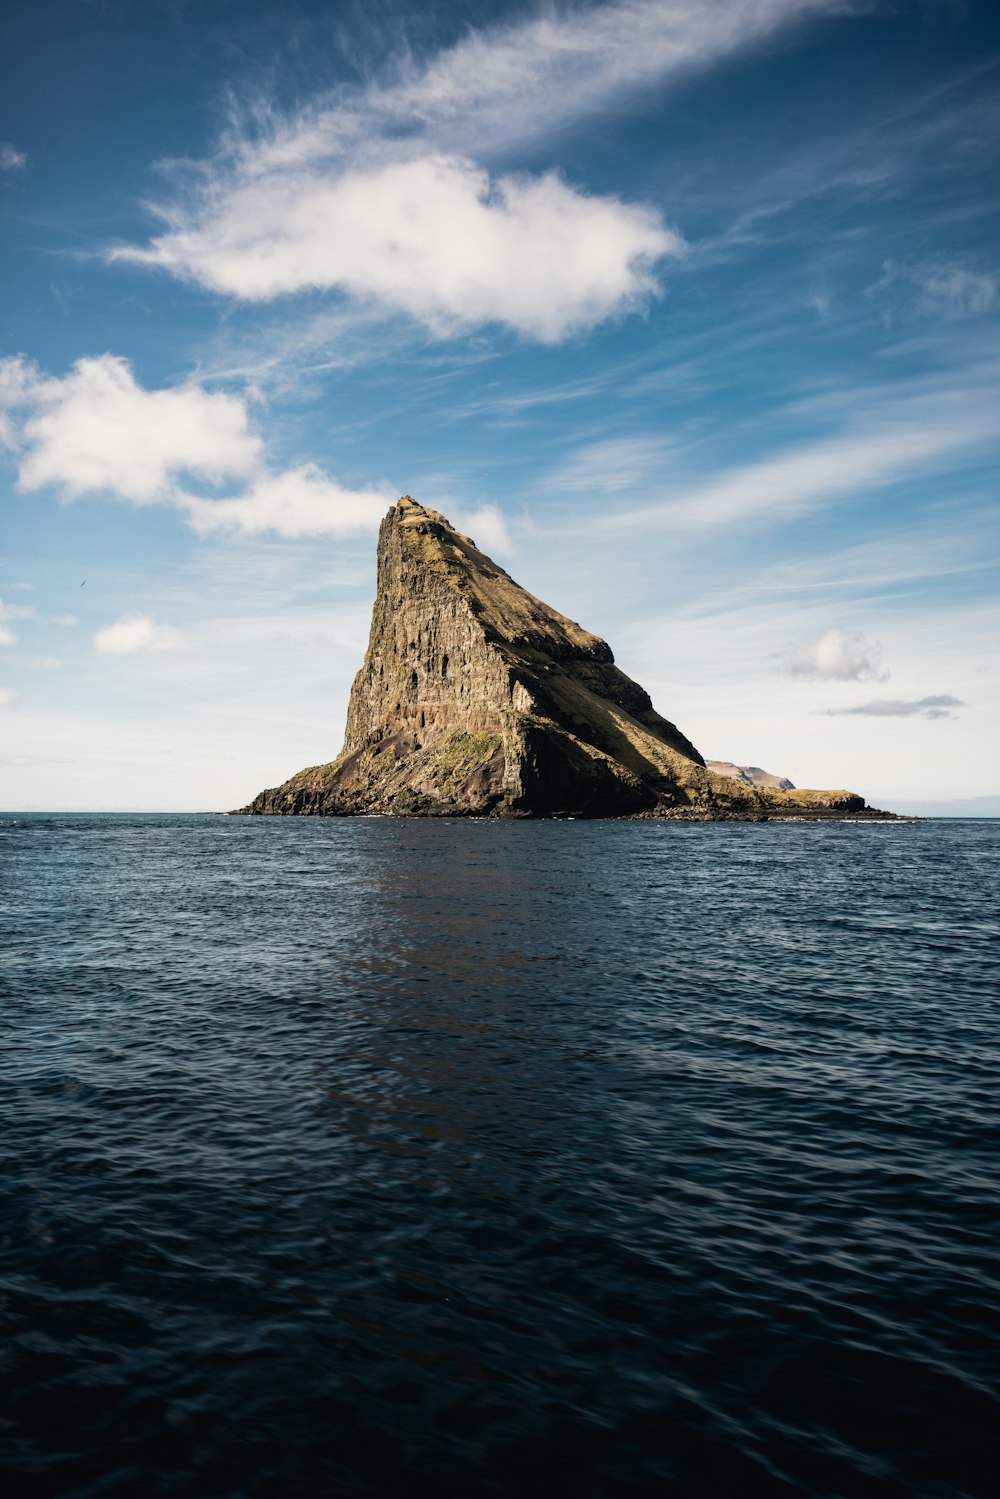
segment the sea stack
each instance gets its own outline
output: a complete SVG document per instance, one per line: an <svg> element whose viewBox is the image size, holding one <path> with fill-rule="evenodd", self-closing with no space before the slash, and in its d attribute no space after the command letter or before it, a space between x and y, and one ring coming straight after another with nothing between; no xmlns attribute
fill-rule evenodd
<svg viewBox="0 0 1000 1499"><path fill-rule="evenodd" d="M379 537L377 591L366 658L352 685L343 751L328 764L302 770L281 786L261 792L243 812L260 815L429 815L513 818L645 816L700 819L841 816L865 811L864 798L847 791L816 791L757 785L715 772L679 728L656 712L646 691L618 668L608 643L536 599L438 513L404 495L382 521Z"/></svg>

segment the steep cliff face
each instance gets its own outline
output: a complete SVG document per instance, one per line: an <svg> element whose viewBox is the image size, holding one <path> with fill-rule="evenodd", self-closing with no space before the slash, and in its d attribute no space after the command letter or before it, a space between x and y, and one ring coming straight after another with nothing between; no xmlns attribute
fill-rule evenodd
<svg viewBox="0 0 1000 1499"><path fill-rule="evenodd" d="M617 668L608 644L527 593L441 515L404 496L383 520L378 543L378 581L368 651L352 687L343 751L333 762L301 771L279 788L262 792L244 811L249 813L343 815L378 812L405 815L579 816L592 817L633 815L705 817L832 814L861 810L865 802L853 793L767 790L713 772L679 729L656 712L646 691Z"/></svg>

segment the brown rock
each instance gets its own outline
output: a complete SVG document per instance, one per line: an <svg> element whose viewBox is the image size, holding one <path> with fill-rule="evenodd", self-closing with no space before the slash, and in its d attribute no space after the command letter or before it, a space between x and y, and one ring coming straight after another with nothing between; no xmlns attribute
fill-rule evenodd
<svg viewBox="0 0 1000 1499"><path fill-rule="evenodd" d="M609 645L530 595L439 514L404 496L383 520L379 536L377 591L367 655L352 687L343 751L333 762L301 771L280 787L262 792L243 812L255 814L369 814L531 817L679 816L696 818L837 815L864 809L863 799L851 793L768 790L713 772L683 733L656 712L646 691L617 668Z"/></svg>
<svg viewBox="0 0 1000 1499"><path fill-rule="evenodd" d="M791 790L795 789L794 784L789 778L770 773L757 766L739 766L734 763L707 759L706 766L718 774L724 775L748 785L767 788Z"/></svg>

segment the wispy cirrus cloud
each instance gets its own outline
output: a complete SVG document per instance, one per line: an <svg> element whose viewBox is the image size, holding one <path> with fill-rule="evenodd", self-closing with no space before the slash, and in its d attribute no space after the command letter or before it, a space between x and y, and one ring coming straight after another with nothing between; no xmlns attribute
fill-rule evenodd
<svg viewBox="0 0 1000 1499"><path fill-rule="evenodd" d="M996 369L992 366L911 394L904 385L867 391L837 390L787 408L772 440L777 451L713 472L706 444L689 443L684 451L663 439L637 436L627 439L621 451L636 462L629 484L621 486L621 509L607 511L600 524L618 530L658 529L694 533L725 526L780 522L936 469L943 472L996 442ZM608 462L612 448L603 443L584 447L547 481L548 487L585 493L590 489L614 497ZM829 429L807 441L789 442L787 435L806 424ZM638 492L653 497L641 505L628 505L627 500Z"/></svg>
<svg viewBox="0 0 1000 1499"><path fill-rule="evenodd" d="M393 497L387 488L356 490L343 486L312 464L275 470L267 465L264 441L254 427L247 398L227 392L209 392L193 382L157 390L143 388L126 360L108 354L78 361L64 377L48 376L21 358L0 360L0 418L6 418L6 445L14 452L20 489L31 492L51 488L68 501L92 494L140 505L165 504L180 510L198 534L348 535L374 530ZM239 492L219 497L218 487L239 482ZM210 492L192 493L192 480Z"/></svg>
<svg viewBox="0 0 1000 1499"><path fill-rule="evenodd" d="M182 640L182 632L173 626L156 621L147 615L132 613L121 616L111 624L95 634L93 642L95 650L100 654L117 655L143 653L158 653L174 649Z"/></svg>
<svg viewBox="0 0 1000 1499"><path fill-rule="evenodd" d="M156 268L236 299L257 302L318 288L416 320L438 336L495 323L547 344L636 306L657 290L657 267L665 258L684 254L685 242L652 207L582 192L555 175L491 175L480 162L608 104L619 93L697 69L765 40L804 17L855 9L850 0L672 0L624 0L615 4L560 9L518 24L473 31L455 45L420 63L408 55L365 88L344 88L283 119L264 104L234 119L212 160L174 166L175 194L151 206L165 227L146 247L117 246L108 259Z"/></svg>
<svg viewBox="0 0 1000 1499"><path fill-rule="evenodd" d="M277 133L274 143L280 161L323 150L329 139L366 138L407 128L413 133L487 154L559 129L610 104L619 94L706 68L734 53L761 45L789 26L816 15L843 14L863 8L850 0L719 0L707 7L701 0L623 0L596 6L562 5L520 22L473 31L424 63L404 58L395 76L360 93L322 102Z"/></svg>
<svg viewBox="0 0 1000 1499"><path fill-rule="evenodd" d="M684 531L798 514L853 493L897 482L926 465L993 435L986 413L968 415L927 427L888 424L882 430L856 430L796 447L778 456L738 467L663 502L618 516L616 524L626 527L655 524Z"/></svg>
<svg viewBox="0 0 1000 1499"><path fill-rule="evenodd" d="M931 720L954 717L953 710L965 706L963 700L948 694L926 696L913 700L881 699L850 707L823 710L824 716L860 716L902 718L921 716Z"/></svg>
<svg viewBox="0 0 1000 1499"><path fill-rule="evenodd" d="M953 255L940 255L913 261L885 260L880 277L867 288L867 295L884 302L887 316L907 302L926 315L954 320L985 316L1000 309L1000 275L970 263L967 258Z"/></svg>

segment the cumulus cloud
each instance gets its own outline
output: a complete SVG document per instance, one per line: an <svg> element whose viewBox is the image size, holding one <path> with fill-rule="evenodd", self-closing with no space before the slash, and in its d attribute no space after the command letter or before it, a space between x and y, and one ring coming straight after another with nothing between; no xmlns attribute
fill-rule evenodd
<svg viewBox="0 0 1000 1499"><path fill-rule="evenodd" d="M871 701L867 703L847 708L825 710L825 716L846 716L903 717L922 716L928 719L949 718L955 716L951 710L965 706L963 701L949 694L939 694L908 701L887 699Z"/></svg>
<svg viewBox="0 0 1000 1499"><path fill-rule="evenodd" d="M94 634L93 644L99 654L131 654L141 652L159 653L175 648L182 638L180 631L169 625L157 622L147 615L131 613L122 615L110 625Z"/></svg>
<svg viewBox="0 0 1000 1499"><path fill-rule="evenodd" d="M257 535L268 532L287 538L328 535L341 536L376 529L394 497L389 490L347 490L314 465L304 465L275 474L261 475L241 495L217 500L183 495L177 500L197 534L234 533Z"/></svg>
<svg viewBox="0 0 1000 1499"><path fill-rule="evenodd" d="M90 493L142 505L161 502L180 510L197 533L271 533L286 537L350 534L374 530L394 497L388 489L351 490L311 464L274 471L265 464L263 439L253 430L245 397L207 390L192 382L156 391L142 388L126 361L109 354L79 361L65 377L49 377L21 358L0 359L0 417L7 416L8 447L16 454L19 487L30 492L51 486L68 501ZM191 479L211 487L232 479L243 481L239 494L220 497L192 492Z"/></svg>
<svg viewBox="0 0 1000 1499"><path fill-rule="evenodd" d="M835 628L824 632L817 637L801 644L791 653L786 662L786 669L791 675L817 678L832 681L886 680L890 674L881 664L881 646L877 643L869 643L861 633Z"/></svg>
<svg viewBox="0 0 1000 1499"><path fill-rule="evenodd" d="M251 429L244 401L223 392L211 393L194 384L149 391L140 386L126 360L107 354L78 360L65 377L49 378L20 357L0 361L0 407L6 407L8 445L19 453L19 487L28 491L54 486L68 498L104 491L140 505L160 499L182 473L213 482L250 473L260 461L262 441Z"/></svg>
<svg viewBox="0 0 1000 1499"><path fill-rule="evenodd" d="M16 172L24 169L28 163L28 156L8 142L0 142L0 172Z"/></svg>
<svg viewBox="0 0 1000 1499"><path fill-rule="evenodd" d="M448 513L450 521L460 533L470 536L480 549L490 554L508 555L514 550L504 517L494 504L485 503L472 510L466 510L449 506Z"/></svg>
<svg viewBox="0 0 1000 1499"><path fill-rule="evenodd" d="M175 165L176 196L151 206L165 227L146 247L118 246L108 258L157 268L232 297L258 302L305 290L324 289L417 320L439 336L494 322L549 343L633 306L656 289L655 267L663 258L684 253L684 242L651 208L582 193L555 176L491 176L480 160L610 102L618 93L701 67L758 42L805 15L843 10L846 0L676 0L621 0L618 4L571 7L523 22L474 31L421 65L408 53L388 78L321 98L288 118L263 105L233 123L211 161Z"/></svg>
<svg viewBox="0 0 1000 1499"><path fill-rule="evenodd" d="M111 257L161 267L218 291L254 302L304 290L333 289L411 316L439 334L497 321L544 342L555 342L578 327L589 326L656 290L652 268L663 255L683 253L683 243L651 209L578 193L552 174L533 179L501 178L495 181L468 159L438 155L337 175L277 172L237 183L207 210L172 215L175 226L144 250L118 249Z"/></svg>

